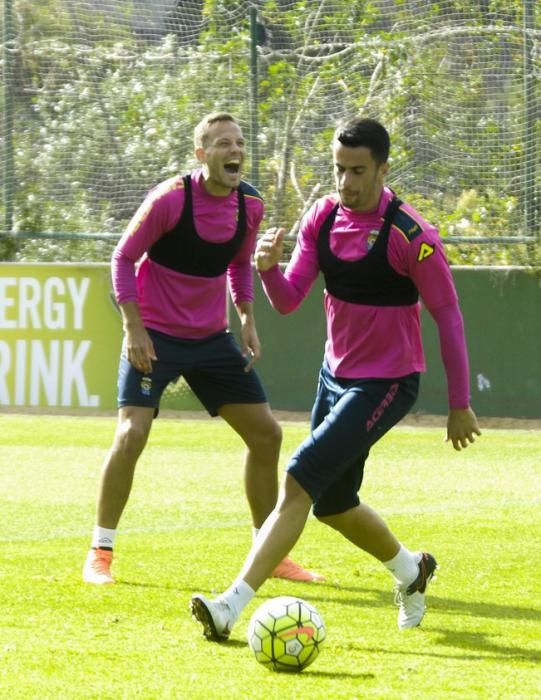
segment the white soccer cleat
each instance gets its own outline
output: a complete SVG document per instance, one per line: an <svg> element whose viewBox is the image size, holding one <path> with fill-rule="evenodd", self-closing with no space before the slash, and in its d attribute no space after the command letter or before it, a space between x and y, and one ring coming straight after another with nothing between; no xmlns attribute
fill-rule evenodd
<svg viewBox="0 0 541 700"><path fill-rule="evenodd" d="M223 641L227 639L236 620L235 616L229 605L224 601L215 600L211 601L201 594L196 594L192 598L190 607L192 615L196 621L202 625L204 636L210 641Z"/></svg>
<svg viewBox="0 0 541 700"><path fill-rule="evenodd" d="M437 568L437 563L435 559L430 553L420 553L419 568L419 575L412 583L406 586L397 586L395 590L395 604L399 607L398 622L399 629L407 629L419 626L424 616L426 608L425 601L425 595L427 586L433 577L434 573Z"/></svg>

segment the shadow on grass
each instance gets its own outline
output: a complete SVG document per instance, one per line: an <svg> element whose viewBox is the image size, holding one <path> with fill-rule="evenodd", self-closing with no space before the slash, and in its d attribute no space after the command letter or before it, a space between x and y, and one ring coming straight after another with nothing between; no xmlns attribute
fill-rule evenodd
<svg viewBox="0 0 541 700"><path fill-rule="evenodd" d="M478 618L518 620L522 621L529 620L538 621L541 617L541 609L491 603L475 602L439 597L432 593L437 589L431 588L428 594L428 601L431 610L436 610L441 613L467 615ZM304 587L305 595L311 602L339 603L356 607L387 607L393 604L393 591L361 587L328 586L323 583L319 583L308 590ZM336 590L354 593L360 597L353 598L337 598ZM329 596L321 595L326 587L332 590Z"/></svg>
<svg viewBox="0 0 541 700"><path fill-rule="evenodd" d="M327 672L322 672L310 669L309 671L305 671L302 675L308 675L317 677L323 679L325 678L330 679L340 679L365 680L373 680L377 676L372 673L359 673L343 672L343 671L335 673Z"/></svg>
<svg viewBox="0 0 541 700"><path fill-rule="evenodd" d="M427 633L441 635L435 639L435 645L447 646L464 651L469 651L473 653L448 653L435 651L418 651L409 646L402 649L377 647L371 646L361 648L367 652L381 654L404 656L412 656L473 661L492 660L501 662L508 659L514 662L521 661L538 664L541 659L541 652L535 650L517 646L513 647L497 644L486 637L490 636L483 633L474 633L441 629L430 629ZM411 635L412 631L406 634Z"/></svg>
<svg viewBox="0 0 541 700"><path fill-rule="evenodd" d="M493 641L494 635L481 632L471 632L465 629L427 628L422 631L436 636L434 641L436 645L465 650L470 650L475 653L459 658L476 660L481 657L499 659L506 658L531 662L541 662L541 652L530 648L499 644ZM307 587L305 583L293 586L290 581L291 586L300 597L305 598L315 605L319 603L348 605L357 608L388 608L393 606L393 595L391 591L372 588L335 586L321 582ZM541 618L541 610L533 608L478 602L468 602L456 599L438 597L429 593L429 609L440 614L467 616L478 619L536 621ZM195 591L181 586L122 580L120 584L131 587L168 590L186 594L186 604ZM415 651L409 645L402 650L366 647L366 651L382 653L440 657L449 657L449 654ZM219 643L241 648L247 646L245 641L230 639ZM355 594L355 597L336 598L337 588L342 592ZM356 678L369 678L371 674L351 674ZM268 595L260 594L255 598L263 600L268 599ZM408 635L415 634L415 630L403 634ZM321 676L334 675L322 673ZM295 595L294 590L289 593Z"/></svg>
<svg viewBox="0 0 541 700"><path fill-rule="evenodd" d="M346 672L342 671L335 673L324 671L318 671L311 667L310 669L302 673L303 676L307 675L316 676L321 679L325 678L334 679L344 679L348 678L356 680L370 680L376 677L374 673L361 672L357 673L351 672ZM220 646L224 646L238 648L245 650L247 646L247 642L242 640L234 639L229 639L218 642L209 642L206 639L206 643L211 644L219 644ZM292 673L291 675L298 678L299 673ZM278 675L289 675L281 673Z"/></svg>
<svg viewBox="0 0 541 700"><path fill-rule="evenodd" d="M178 585L161 583L155 583L147 581L136 581L118 578L116 581L116 586L151 589L164 590L168 590L185 593L191 596L195 591Z"/></svg>
<svg viewBox="0 0 541 700"><path fill-rule="evenodd" d="M478 632L458 631L446 629L431 629L430 631L438 636L435 641L440 645L453 647L477 652L472 658L480 659L480 651L485 659L487 655L496 658L508 657L514 660L521 660L535 662L541 661L541 652L536 650L515 646L508 646L498 644L489 639L490 635Z"/></svg>
<svg viewBox="0 0 541 700"><path fill-rule="evenodd" d="M297 593L299 597L304 598L315 604L317 602L348 605L355 607L375 608L379 607L386 608L393 605L393 591L372 588L337 586L320 582L308 586L302 583L298 584L288 582L291 588L289 594ZM430 589L428 598L430 609L445 614L454 614L467 615L477 618L517 620L523 621L527 620L538 621L541 617L541 609L499 604L495 603L469 602L457 599L443 598L433 594L434 589ZM190 597L197 590L176 585L119 579L117 583L123 586L142 588L169 590L185 593ZM348 593L355 593L355 598L337 598L337 590ZM270 595L263 593L257 594L256 599L267 600ZM202 588L199 591L215 595L215 591L206 590ZM325 595L326 588L330 594Z"/></svg>
<svg viewBox="0 0 541 700"><path fill-rule="evenodd" d="M493 639L498 633L471 632L465 629L427 628L426 632L432 635L436 635L435 644L475 652L471 656L461 657L471 659L487 658L500 659L505 658L535 662L541 661L541 652L535 649L496 643ZM541 610L538 609L492 603L470 602L440 597L429 594L429 610L442 614L468 616L476 619L538 621L541 617ZM357 593L359 597L337 600L335 593L328 597L322 594L322 585L318 584L318 594L314 594L315 588L311 589L309 599L313 604L338 603L364 608L387 607L394 605L392 593L371 588L340 587L344 591ZM445 655L432 652L417 652L409 647L401 651L371 648L366 650L372 652L439 657ZM401 633L407 635L415 634L415 630Z"/></svg>

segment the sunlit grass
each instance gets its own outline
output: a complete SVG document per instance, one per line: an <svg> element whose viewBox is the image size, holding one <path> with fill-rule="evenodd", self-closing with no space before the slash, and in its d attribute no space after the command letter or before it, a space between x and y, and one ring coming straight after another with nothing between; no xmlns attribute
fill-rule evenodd
<svg viewBox="0 0 541 700"><path fill-rule="evenodd" d="M421 628L406 633L397 631L390 576L381 566L311 518L294 552L294 558L326 575L324 584L309 585L270 580L243 614L228 644L214 645L205 641L186 610L191 592L222 590L237 572L251 541L249 514L243 492L241 469L243 444L218 420L158 420L137 471L133 494L122 521L115 556L115 572L120 582L113 587L97 588L82 584L80 575L91 532L99 470L115 426L112 418L4 415L0 417L0 595L0 697L68 699L169 698L205 699L342 698L532 698L539 696L541 655L539 587L540 475L541 434L534 431L486 431L476 444L459 455L443 442L441 429L398 428L373 449L366 471L363 498L381 512L406 546L432 550L440 563L439 575L429 590L429 610ZM251 613L266 597L295 593L316 605L326 622L329 637L318 660L300 676L274 674L258 666L246 646L246 628ZM307 431L307 424L286 424L282 464Z"/></svg>

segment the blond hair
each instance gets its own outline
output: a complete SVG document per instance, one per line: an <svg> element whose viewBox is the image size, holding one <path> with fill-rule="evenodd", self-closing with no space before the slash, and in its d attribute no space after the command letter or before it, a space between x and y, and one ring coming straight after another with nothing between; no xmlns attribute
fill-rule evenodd
<svg viewBox="0 0 541 700"><path fill-rule="evenodd" d="M229 121L238 124L237 120L230 113L224 112L214 112L205 116L197 125L194 130L194 144L195 148L204 148L206 145L209 129L212 124L222 121Z"/></svg>

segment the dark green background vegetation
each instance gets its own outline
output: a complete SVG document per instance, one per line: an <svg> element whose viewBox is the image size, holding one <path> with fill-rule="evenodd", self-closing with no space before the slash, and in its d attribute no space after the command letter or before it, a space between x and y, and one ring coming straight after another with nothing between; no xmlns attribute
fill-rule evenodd
<svg viewBox="0 0 541 700"><path fill-rule="evenodd" d="M18 233L20 239L0 238L0 257L18 260L107 260L112 245L146 193L157 182L193 166L191 138L194 124L207 111L225 108L240 116L253 158L247 177L260 187L267 203L267 221L295 228L302 211L332 186L329 140L338 120L359 113L379 117L390 129L394 142L390 185L407 198L454 243L448 252L455 263L539 263L539 156L541 137L541 33L536 3L507 0L418 2L413 0L226 1L158 2L49 0L5 0L12 11L10 28L3 25L4 45L1 91L12 113L13 183L4 165L1 176L3 233ZM92 241L54 240L55 235L94 234ZM9 118L4 115L2 133L5 156ZM257 23L251 25L250 9L257 9ZM510 246L503 239L516 238Z"/></svg>

